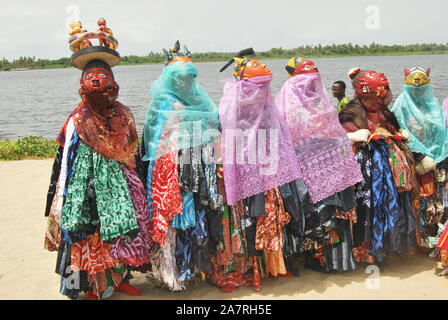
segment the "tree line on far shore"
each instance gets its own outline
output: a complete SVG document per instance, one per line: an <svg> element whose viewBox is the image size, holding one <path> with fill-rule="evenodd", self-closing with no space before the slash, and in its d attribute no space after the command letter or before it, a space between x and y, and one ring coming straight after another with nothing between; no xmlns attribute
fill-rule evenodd
<svg viewBox="0 0 448 320"><path fill-rule="evenodd" d="M256 53L257 59L286 59L294 56L309 57L354 56L377 55L408 54L448 53L448 44L434 44L436 43L424 44L394 45L383 45L375 43L361 46L350 43L347 44L330 45L302 46L293 49L273 48L267 51L261 51ZM52 60L48 59L37 59L34 57L21 57L10 61L4 58L0 62L0 71L7 71L24 68L29 69L66 68L71 67L71 59L68 57ZM164 63L165 57L163 53L157 53L151 52L144 56L128 55L121 58L121 64L126 65L151 64L157 64ZM219 61L225 61L231 59L235 53L233 52L204 52L202 53L192 53L192 59L196 62Z"/></svg>

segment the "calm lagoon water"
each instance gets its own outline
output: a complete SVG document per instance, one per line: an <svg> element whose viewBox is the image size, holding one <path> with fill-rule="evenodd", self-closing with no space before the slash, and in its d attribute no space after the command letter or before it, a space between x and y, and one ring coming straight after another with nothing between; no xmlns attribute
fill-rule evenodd
<svg viewBox="0 0 448 320"><path fill-rule="evenodd" d="M42 136L48 138L55 138L66 118L81 100L78 94L80 70L71 68L67 69L39 70L11 72L0 72L0 138L18 138L28 135ZM354 94L346 72L351 68L357 65L363 69L373 69L385 73L389 80L394 97L398 96L402 89L404 78L403 69L418 66L425 68L431 67L431 78L436 97L441 100L448 96L448 55L410 55L402 56L358 57L313 59L321 73L325 85L329 91L332 83L337 80L344 80L347 85L347 94L350 98ZM132 109L137 125L137 130L140 134L143 126L146 110L151 99L149 92L150 85L162 72L163 65L141 65L139 66L118 66L113 69L115 77L120 87L119 101ZM220 74L219 70L225 62L212 62L208 63L196 63L199 73L198 80L214 102L218 105L226 79L233 76L231 67ZM268 64L274 76L271 86L273 97L277 94L283 83L288 77L284 67L288 63L287 59L262 61Z"/></svg>

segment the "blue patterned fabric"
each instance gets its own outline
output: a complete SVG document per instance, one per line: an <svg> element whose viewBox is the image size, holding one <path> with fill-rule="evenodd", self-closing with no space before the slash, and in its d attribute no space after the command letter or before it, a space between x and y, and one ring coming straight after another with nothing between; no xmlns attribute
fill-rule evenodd
<svg viewBox="0 0 448 320"><path fill-rule="evenodd" d="M145 161L149 160L147 176L147 196L149 212L149 221L152 217L153 201L153 197L151 185L152 181L152 175L154 167L155 159L148 158L147 154L148 150L145 138L145 128L143 134L143 142L142 148L144 148L144 155L141 159ZM158 119L157 117L154 133L153 131L154 138L157 142L161 138L166 121L166 118L162 113ZM165 104L160 106L161 108L168 109L172 109L172 103L168 102Z"/></svg>
<svg viewBox="0 0 448 320"><path fill-rule="evenodd" d="M203 165L206 183L208 191L208 196L210 200L210 207L214 210L219 210L223 205L223 198L218 189L216 173L217 169L216 162L214 159L213 148L209 145L202 147L202 154L204 162L204 165Z"/></svg>
<svg viewBox="0 0 448 320"><path fill-rule="evenodd" d="M196 210L196 225L192 233L193 237L193 256L194 264L199 271L205 272L209 272L210 268L210 257L208 249L208 235L207 231L208 227L206 215L206 211L204 209L200 210Z"/></svg>
<svg viewBox="0 0 448 320"><path fill-rule="evenodd" d="M189 192L190 193L182 193L182 204L183 210L182 214L175 215L173 219L173 225L172 223L173 228L185 230L194 227L196 223L195 212L194 200L193 193Z"/></svg>
<svg viewBox="0 0 448 320"><path fill-rule="evenodd" d="M424 213L426 211L428 199L430 197L422 197L420 204L420 212ZM420 216L420 232L424 232L426 228L427 225L425 220L425 216L426 215L422 214Z"/></svg>
<svg viewBox="0 0 448 320"><path fill-rule="evenodd" d="M69 147L66 160L67 164L66 179L63 194L63 205L61 213L61 216L64 215L64 210L68 189L69 184L72 176L73 170L73 165L75 161L78 152L78 148L81 141L75 129L74 132L71 141L70 139ZM86 232L71 232L61 227L62 239L68 242L71 246L75 242L80 241L86 239Z"/></svg>
<svg viewBox="0 0 448 320"><path fill-rule="evenodd" d="M399 205L400 211L398 223L397 228L397 233L399 238L398 245L396 249L397 253L404 254L410 249L416 248L416 219L415 214L412 203L411 195L411 191L407 191L399 193Z"/></svg>
<svg viewBox="0 0 448 320"><path fill-rule="evenodd" d="M149 212L149 219L150 221L152 217L152 213L153 205L152 207L153 201L153 197L151 185L152 179L152 175L154 167L155 160L150 160L148 165L147 180L147 196Z"/></svg>
<svg viewBox="0 0 448 320"><path fill-rule="evenodd" d="M196 239L203 239L208 237L206 226L206 220L205 216L206 212L203 208L202 210L196 210L196 223L195 227L193 231L193 234Z"/></svg>
<svg viewBox="0 0 448 320"><path fill-rule="evenodd" d="M191 279L194 275L194 263L192 257L192 251L193 233L191 229L185 230L178 230L176 240L176 250L175 255L177 268L179 276L178 281L186 281Z"/></svg>
<svg viewBox="0 0 448 320"><path fill-rule="evenodd" d="M390 247L394 247L393 242L394 235L393 231L397 222L399 213L398 194L393 178L389 162L389 154L386 143L381 142L370 142L373 151L372 162L372 194L373 220L372 227L373 231L371 244L371 248L369 254L375 256L376 260L381 263L387 256L387 252Z"/></svg>

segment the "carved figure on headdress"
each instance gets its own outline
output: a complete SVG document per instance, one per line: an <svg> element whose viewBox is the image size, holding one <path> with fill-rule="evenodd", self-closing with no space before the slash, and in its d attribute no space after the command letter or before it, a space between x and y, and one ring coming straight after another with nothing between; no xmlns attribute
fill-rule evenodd
<svg viewBox="0 0 448 320"><path fill-rule="evenodd" d="M106 26L106 21L104 18L100 18L97 23L99 27L97 31L98 32L103 32L111 36L113 35L113 31ZM99 41L99 45L100 45L113 49L115 49L115 47L113 43L107 39L105 38L100 38Z"/></svg>

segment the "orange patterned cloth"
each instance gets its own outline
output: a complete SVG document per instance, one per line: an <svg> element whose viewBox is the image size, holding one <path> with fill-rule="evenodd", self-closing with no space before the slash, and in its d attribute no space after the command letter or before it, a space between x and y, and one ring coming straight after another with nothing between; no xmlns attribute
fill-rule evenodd
<svg viewBox="0 0 448 320"><path fill-rule="evenodd" d="M349 220L351 224L352 223L356 223L357 221L357 217L356 208L357 207L353 208L348 211L344 211L336 209L335 208L335 212L334 216L339 219L345 220Z"/></svg>
<svg viewBox="0 0 448 320"><path fill-rule="evenodd" d="M286 274L287 272L281 248L280 250L276 251L277 252L269 251L265 250L264 252L266 260L265 271L266 271L266 275L271 275L275 277L279 275Z"/></svg>
<svg viewBox="0 0 448 320"><path fill-rule="evenodd" d="M325 261L323 255L323 247L321 245L317 245L317 249L316 247L315 251L313 255L313 259L314 258L318 260L319 260L321 267L324 267L325 265Z"/></svg>
<svg viewBox="0 0 448 320"><path fill-rule="evenodd" d="M246 206L244 201L242 200L240 200L234 205L232 207L235 212L236 213L240 215L244 215L246 212Z"/></svg>
<svg viewBox="0 0 448 320"><path fill-rule="evenodd" d="M103 272L107 269L118 266L119 262L112 257L110 253L110 243L103 243L101 239L99 230L96 230L94 234L88 235L86 239L75 243L71 248L71 270L75 272L85 270L91 275Z"/></svg>
<svg viewBox="0 0 448 320"><path fill-rule="evenodd" d="M340 242L340 239L335 229L335 228L330 227L326 227L325 230L327 234L328 238L329 239L325 242L329 245L333 245L336 244Z"/></svg>
<svg viewBox="0 0 448 320"><path fill-rule="evenodd" d="M224 180L224 178L220 177L219 174L220 171L217 168L217 180L218 192L223 198L223 203L225 204L227 203L225 187ZM220 174L223 175L223 173Z"/></svg>
<svg viewBox="0 0 448 320"><path fill-rule="evenodd" d="M243 237L243 236L241 232L241 215L245 213L242 211L241 206L232 206L230 212L230 213L232 220L232 227L233 231L231 235L232 249L232 253L235 255L240 255L244 254Z"/></svg>
<svg viewBox="0 0 448 320"><path fill-rule="evenodd" d="M439 251L440 261L443 268L447 268L448 266L448 250L446 250L440 249Z"/></svg>
<svg viewBox="0 0 448 320"><path fill-rule="evenodd" d="M212 283L221 288L236 288L242 286L253 286L253 274L246 274L247 268L243 270L236 270L232 272L225 272L220 264L215 257L211 256L211 262L214 270L210 274L210 279Z"/></svg>
<svg viewBox="0 0 448 320"><path fill-rule="evenodd" d="M358 263L363 262L371 263L371 265L375 261L374 257L368 254L369 250L369 243L365 242L363 242L361 247L357 247L352 249L355 261Z"/></svg>
<svg viewBox="0 0 448 320"><path fill-rule="evenodd" d="M88 235L86 239L75 243L71 248L71 270L75 272L83 270L88 271L88 280L94 295L99 297L107 288L107 275L109 274L115 285L119 285L122 280L122 274L114 271L112 268L120 266L120 262L113 258L110 253L110 244L102 242L99 230L96 230L93 235Z"/></svg>
<svg viewBox="0 0 448 320"><path fill-rule="evenodd" d="M283 201L278 188L274 188L265 192L265 216L259 217L257 222L255 248L258 250L272 251L277 252L282 248L282 228L290 222L290 216L284 209Z"/></svg>
<svg viewBox="0 0 448 320"><path fill-rule="evenodd" d="M414 199L412 203L416 218L416 240L417 246L420 246L422 241L421 236L420 226L421 206L421 199L422 198L418 197Z"/></svg>
<svg viewBox="0 0 448 320"><path fill-rule="evenodd" d="M249 262L247 258L249 257L242 255L240 256L236 256L234 257L234 261L232 265L233 270L242 274L244 274L248 271L249 267Z"/></svg>
<svg viewBox="0 0 448 320"><path fill-rule="evenodd" d="M126 164L129 168L135 168L135 156L138 146L138 136L136 131L134 118L130 109L117 101L114 102L111 108L99 113L85 101L82 101L77 108L73 111L72 116L77 133L82 141L91 149L107 158Z"/></svg>
<svg viewBox="0 0 448 320"><path fill-rule="evenodd" d="M434 170L431 170L431 171L422 176L418 175L417 178L418 182L420 186L420 196L423 197L428 197L434 194L435 192L435 181Z"/></svg>
<svg viewBox="0 0 448 320"><path fill-rule="evenodd" d="M398 147L398 145L389 137L385 139L389 146L389 162L394 180L398 192L408 191L413 189L413 179L411 170L410 165L407 160L406 153Z"/></svg>
<svg viewBox="0 0 448 320"><path fill-rule="evenodd" d="M223 237L218 245L216 257L217 264L223 266L228 266L232 265L233 270L243 273L247 271L248 267L247 257L245 254L245 241L246 243L245 233L241 225L241 211L235 206L230 207L226 206L220 220L221 220L221 225L223 229Z"/></svg>

